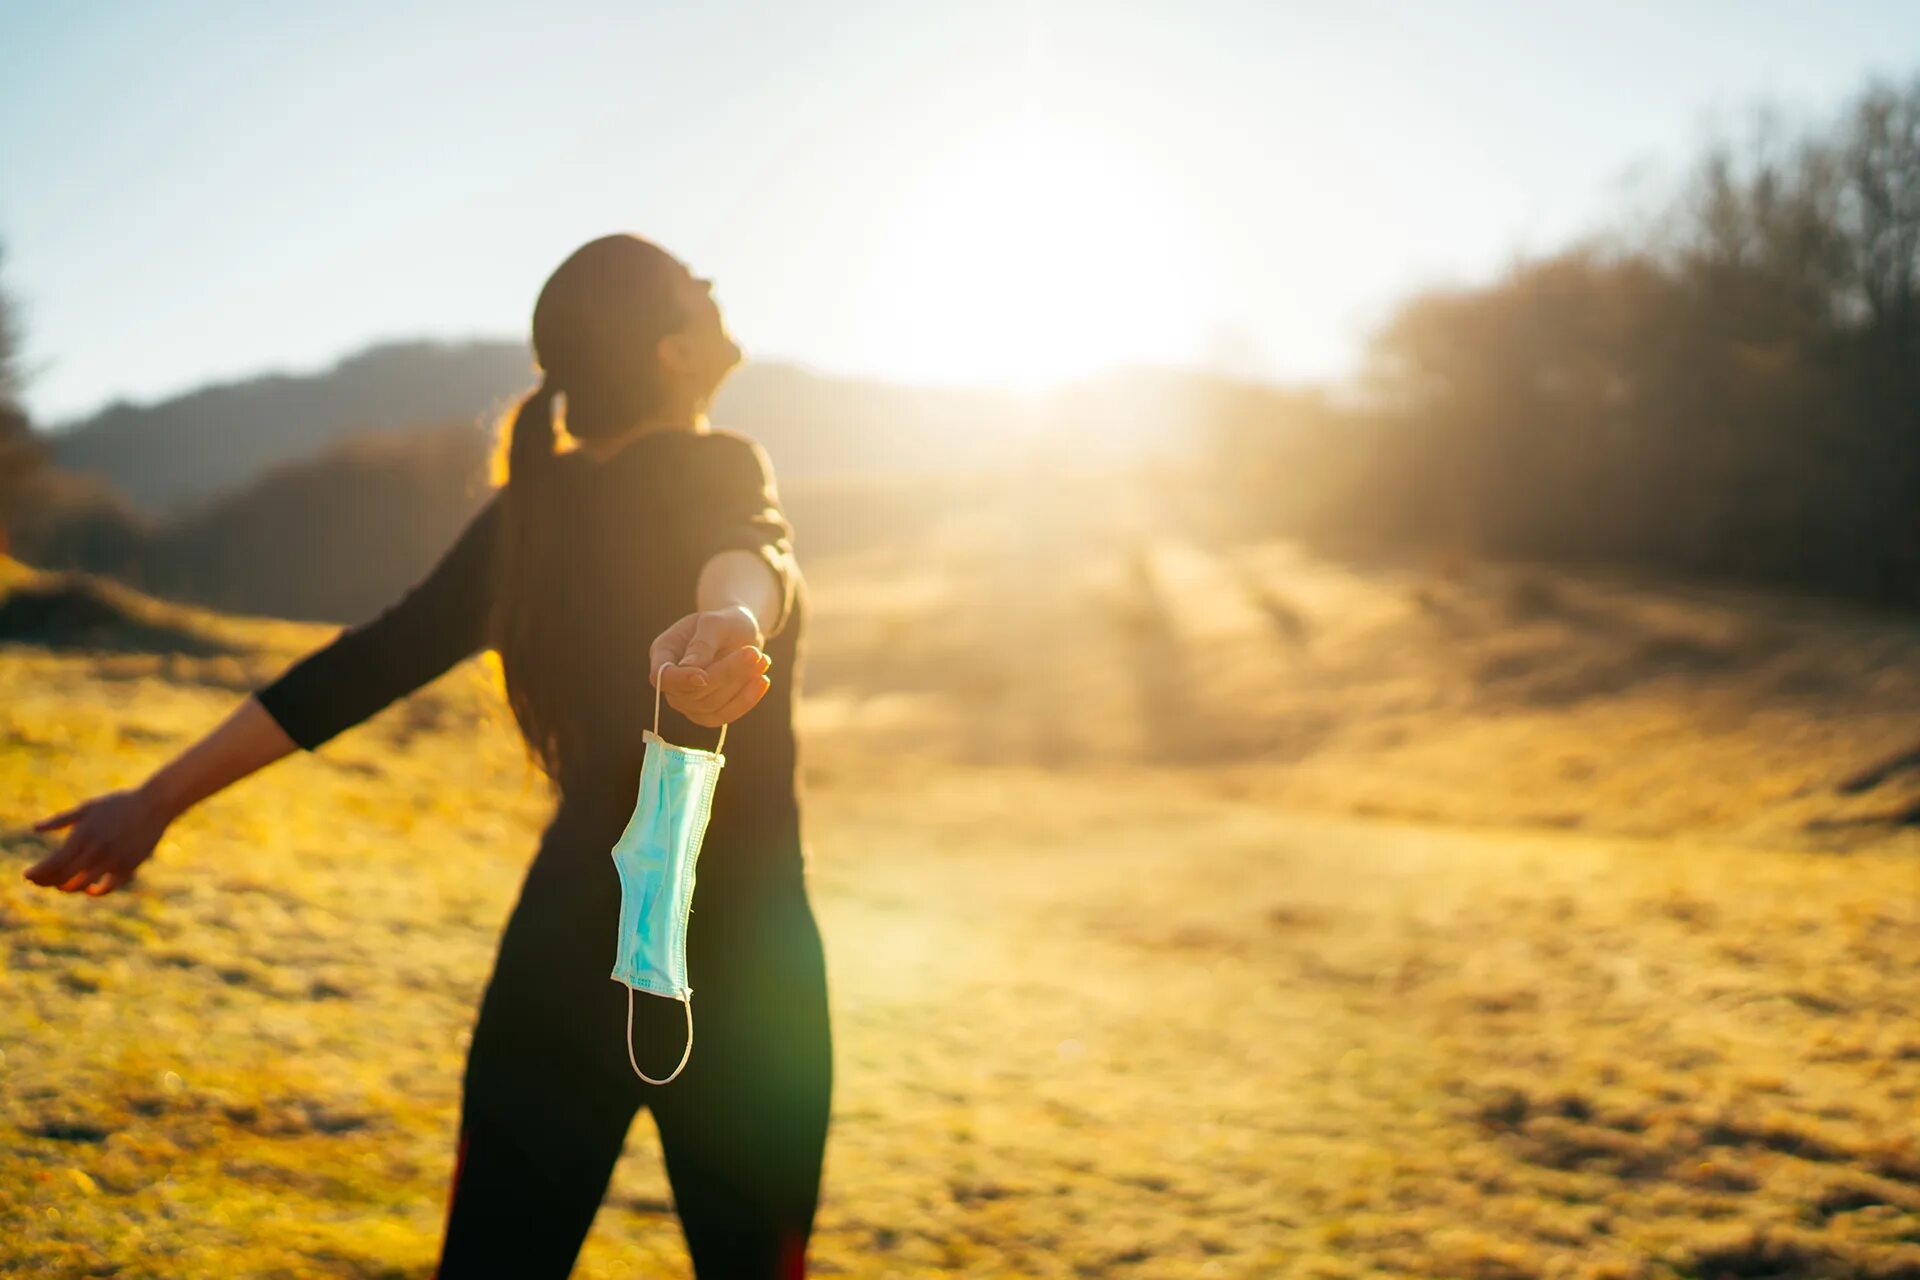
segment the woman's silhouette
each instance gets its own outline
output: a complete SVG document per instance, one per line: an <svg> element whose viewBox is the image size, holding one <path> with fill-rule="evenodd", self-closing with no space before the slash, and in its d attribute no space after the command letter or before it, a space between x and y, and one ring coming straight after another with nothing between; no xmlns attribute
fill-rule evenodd
<svg viewBox="0 0 1920 1280"><path fill-rule="evenodd" d="M126 883L179 812L296 748L310 750L484 648L497 649L515 722L559 798L506 927L472 1033L438 1277L563 1277L571 1270L637 1108L651 1108L694 1270L700 1278L801 1277L818 1197L833 1075L824 958L805 879L792 716L808 604L769 464L757 442L706 423L709 400L740 358L706 282L648 240L620 233L581 246L546 282L533 313L533 346L545 380L519 404L503 449L504 478L441 560L396 603L294 663L140 787L96 797L36 825L71 828L63 846L26 872L36 883L99 895ZM683 1073L663 1088L642 1083L632 1066L663 1075L680 1056L687 1028L676 1001L635 1000L631 1062L624 1038L627 990L613 977L621 889L610 851L633 807L659 669L667 740L709 748L708 731L727 723L727 767L713 798L685 940L700 1037ZM555 396L564 397L564 437L553 418Z"/></svg>

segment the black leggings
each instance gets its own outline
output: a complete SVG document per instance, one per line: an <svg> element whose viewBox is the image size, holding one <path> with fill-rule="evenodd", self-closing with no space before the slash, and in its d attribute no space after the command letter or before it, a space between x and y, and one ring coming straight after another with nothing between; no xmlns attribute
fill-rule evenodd
<svg viewBox="0 0 1920 1280"><path fill-rule="evenodd" d="M549 827L508 924L474 1027L464 1081L460 1133L437 1280L506 1275L532 1280L569 1275L638 1108L651 1107L694 1274L702 1280L795 1280L803 1274L819 1193L833 1078L823 945L805 889L797 842L750 841L711 829L701 851L687 941L694 1042L688 1065L670 1084L655 1087L636 1078L625 1047L628 989L612 977L621 888L609 851L626 815L572 823L562 815ZM670 1075L685 1043L685 1010L677 1000L633 994L633 1060L653 1078Z"/></svg>

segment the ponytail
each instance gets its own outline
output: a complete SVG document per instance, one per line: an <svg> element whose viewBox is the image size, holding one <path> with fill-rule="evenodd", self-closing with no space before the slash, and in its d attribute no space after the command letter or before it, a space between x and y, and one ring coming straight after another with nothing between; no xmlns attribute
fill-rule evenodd
<svg viewBox="0 0 1920 1280"><path fill-rule="evenodd" d="M543 699L533 691L550 667L538 652L537 619L542 607L541 587L550 584L553 558L549 488L559 463L559 433L552 404L560 387L549 370L539 385L522 399L494 453L494 483L505 488L498 574L488 630L500 657L500 669L509 705L521 729L528 755L552 781L556 777L559 761L558 727L541 715Z"/></svg>
<svg viewBox="0 0 1920 1280"><path fill-rule="evenodd" d="M503 475L498 479L521 478L531 488L538 486L551 469L551 463L557 453L558 433L552 404L558 387L550 371L544 375L540 384L521 401L510 428Z"/></svg>

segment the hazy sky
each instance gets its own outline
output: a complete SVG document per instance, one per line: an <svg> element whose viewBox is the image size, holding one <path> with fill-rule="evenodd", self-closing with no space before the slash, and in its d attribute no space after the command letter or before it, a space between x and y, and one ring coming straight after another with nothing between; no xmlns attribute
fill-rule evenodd
<svg viewBox="0 0 1920 1280"><path fill-rule="evenodd" d="M0 279L24 311L29 409L50 425L120 397L139 400L266 369L313 370L376 338L525 335L540 282L580 242L617 229L648 235L709 276L747 354L921 382L1039 383L1133 358L1214 364L1281 379L1343 376L1392 300L1421 283L1490 278L1512 254L1547 250L1680 169L1716 122L1735 127L1761 98L1812 121L1827 117L1872 75L1920 74L1920 3L1328 3L1060 0L952 5L830 3L250 4L0 2Z"/></svg>

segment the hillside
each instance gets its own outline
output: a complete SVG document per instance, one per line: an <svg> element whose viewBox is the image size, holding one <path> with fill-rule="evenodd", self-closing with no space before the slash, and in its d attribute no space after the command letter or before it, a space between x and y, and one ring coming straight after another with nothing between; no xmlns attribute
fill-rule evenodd
<svg viewBox="0 0 1920 1280"><path fill-rule="evenodd" d="M1058 767L1151 761L1181 770L1222 795L1280 806L1453 823L1521 824L1662 838L1684 833L1749 843L1837 848L1880 842L1920 850L1911 832L1920 790L1920 619L1794 596L1662 583L1620 574L1481 562L1444 576L1416 563L1335 564L1282 541L1213 544L1178 514L1201 500L1162 470L1135 479L1028 477L940 507L918 537L806 563L822 602L807 701L817 722L879 754L978 761L1013 758Z"/></svg>
<svg viewBox="0 0 1920 1280"><path fill-rule="evenodd" d="M180 515L206 498L244 487L277 464L305 458L350 435L371 430L400 431L427 423L476 419L532 380L525 344L421 342L378 344L346 357L318 374L268 374L209 386L150 404L117 403L87 418L59 425L48 433L56 466L108 480L151 517Z"/></svg>

